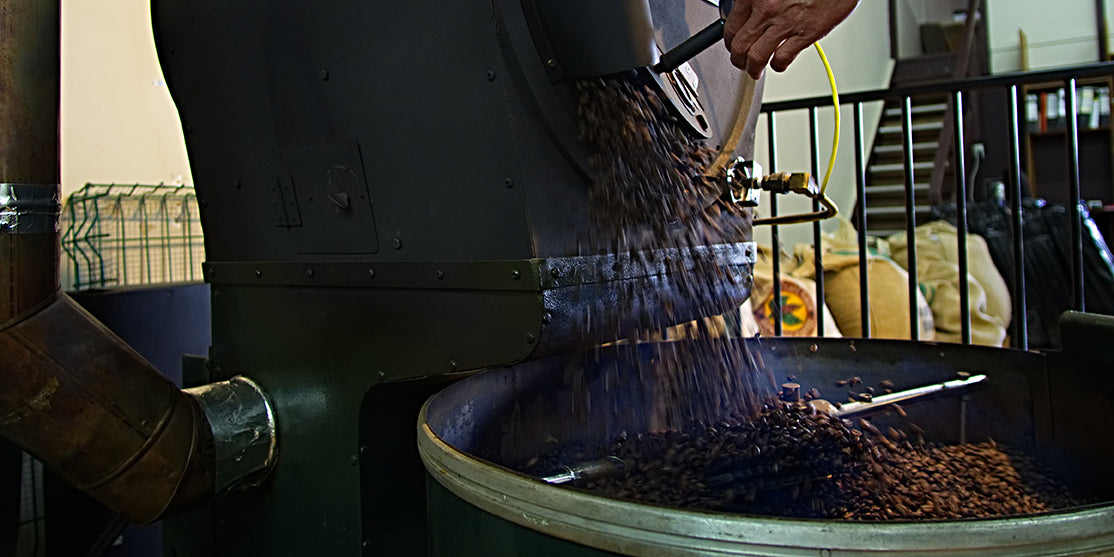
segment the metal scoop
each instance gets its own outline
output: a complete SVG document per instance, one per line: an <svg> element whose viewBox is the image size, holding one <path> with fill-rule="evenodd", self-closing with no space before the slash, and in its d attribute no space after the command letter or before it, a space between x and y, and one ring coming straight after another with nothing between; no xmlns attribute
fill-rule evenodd
<svg viewBox="0 0 1114 557"><path fill-rule="evenodd" d="M887 406L895 403L913 401L944 392L968 388L986 381L988 377L980 374L964 379L959 379L875 397L869 402L852 402L843 404L838 408L827 400L817 399L808 402L814 411L827 414L834 417L847 418L883 409Z"/></svg>

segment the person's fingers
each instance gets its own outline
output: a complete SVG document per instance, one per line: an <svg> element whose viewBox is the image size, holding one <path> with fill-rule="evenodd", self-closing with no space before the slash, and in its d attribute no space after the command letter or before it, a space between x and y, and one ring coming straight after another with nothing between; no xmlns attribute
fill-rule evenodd
<svg viewBox="0 0 1114 557"><path fill-rule="evenodd" d="M749 64L748 60L755 44L771 30L772 23L768 20L756 20L752 18L734 37L729 47L732 63L737 67L745 70ZM774 48L770 48L767 54L772 55Z"/></svg>
<svg viewBox="0 0 1114 557"><path fill-rule="evenodd" d="M796 34L789 37L777 47L770 62L770 67L777 72L783 72L796 58L801 52L815 42L812 38L801 34Z"/></svg>
<svg viewBox="0 0 1114 557"><path fill-rule="evenodd" d="M750 17L751 11L751 0L747 0L734 3L724 25L724 34L725 44L729 49L733 38L744 25Z"/></svg>
<svg viewBox="0 0 1114 557"><path fill-rule="evenodd" d="M753 42L745 53L743 69L753 78L758 79L774 54L785 38L786 32L783 28L775 26L769 26L759 38Z"/></svg>

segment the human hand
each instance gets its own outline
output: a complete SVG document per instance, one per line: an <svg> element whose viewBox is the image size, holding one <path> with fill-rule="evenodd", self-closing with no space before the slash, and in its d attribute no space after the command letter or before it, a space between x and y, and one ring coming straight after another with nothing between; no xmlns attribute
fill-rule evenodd
<svg viewBox="0 0 1114 557"><path fill-rule="evenodd" d="M724 25L724 36L732 64L758 79L767 64L777 72L784 71L800 52L826 35L852 12L858 4L858 0L736 0Z"/></svg>

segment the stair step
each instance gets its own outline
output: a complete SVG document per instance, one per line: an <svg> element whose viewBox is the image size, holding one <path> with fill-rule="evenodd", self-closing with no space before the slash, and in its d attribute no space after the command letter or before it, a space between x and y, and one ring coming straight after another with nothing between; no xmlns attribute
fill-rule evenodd
<svg viewBox="0 0 1114 557"><path fill-rule="evenodd" d="M916 115L928 113L942 113L946 111L947 107L947 103L932 103L934 104L918 105L911 106L911 114ZM902 117L902 111L900 107L886 109L884 113L886 117Z"/></svg>
<svg viewBox="0 0 1114 557"><path fill-rule="evenodd" d="M905 152L901 143L895 143L893 144L878 145L873 148L873 153L878 154L901 154ZM939 146L938 142L920 142L912 144L914 153L925 151L930 151L934 152Z"/></svg>
<svg viewBox="0 0 1114 557"><path fill-rule="evenodd" d="M912 125L912 132L937 131L943 129L943 122L936 121L917 124ZM902 125L889 125L887 126L881 126L878 131L878 133L883 135L892 134L902 134Z"/></svg>
<svg viewBox="0 0 1114 557"><path fill-rule="evenodd" d="M872 173L895 172L900 172L904 171L904 163L891 163L889 164L874 164L869 167L869 171ZM913 172L926 170L930 170L935 166L934 162L913 162Z"/></svg>
<svg viewBox="0 0 1114 557"><path fill-rule="evenodd" d="M867 186L865 190L868 197L872 194L877 195L884 195L903 194L905 191L905 186L900 184L896 185L889 185ZM914 194L921 193L929 191L929 186L926 184L914 184Z"/></svg>

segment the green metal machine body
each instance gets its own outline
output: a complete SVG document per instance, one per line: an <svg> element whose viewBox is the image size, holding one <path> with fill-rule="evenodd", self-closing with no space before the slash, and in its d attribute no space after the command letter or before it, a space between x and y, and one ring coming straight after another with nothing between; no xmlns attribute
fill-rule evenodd
<svg viewBox="0 0 1114 557"><path fill-rule="evenodd" d="M586 338L626 330L645 307L671 303L681 320L701 317L707 312L679 295L674 271L713 256L738 283L713 294L721 311L745 301L755 254L749 235L700 248L664 248L648 253L601 253L589 238L588 153L578 141L573 78L646 69L661 48L677 43L718 16L716 7L705 2L587 1L414 2L257 0L153 0L152 11L158 54L184 129L206 240L205 278L212 286L213 343L208 359L186 370L186 382L200 384L242 374L257 382L273 401L279 432L277 465L261 487L225 497L191 514L167 521L168 554L408 555L426 552L424 470L418 459L412 429L426 397L473 370L507 365L569 349ZM691 62L698 102L677 114L717 148L739 120L753 133L757 85L732 68L725 54L711 51ZM679 87L671 74L652 78L675 98ZM621 291L644 291L638 305L621 305ZM744 138L737 154L748 155L753 145ZM739 225L749 231L749 214Z"/></svg>

